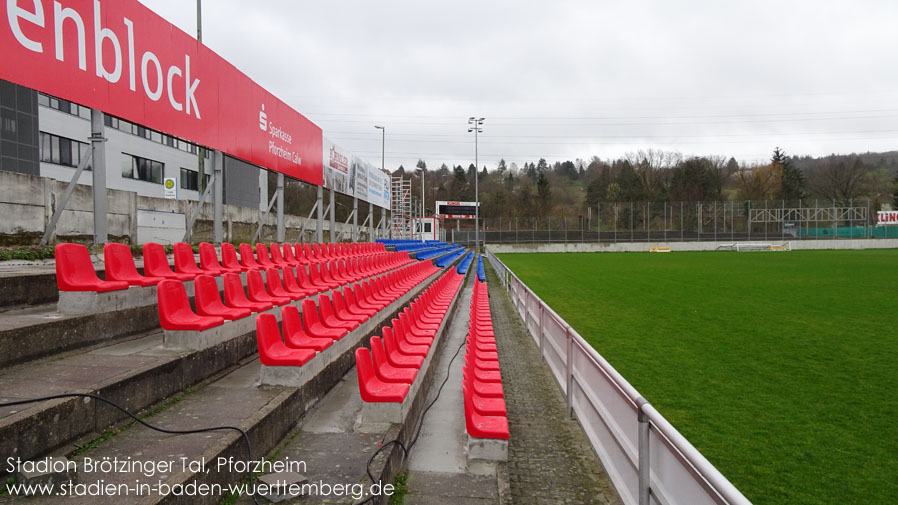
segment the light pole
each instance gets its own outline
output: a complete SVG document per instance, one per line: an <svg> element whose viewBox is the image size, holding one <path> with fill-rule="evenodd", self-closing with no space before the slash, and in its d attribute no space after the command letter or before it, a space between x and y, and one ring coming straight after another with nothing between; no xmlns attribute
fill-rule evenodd
<svg viewBox="0 0 898 505"><path fill-rule="evenodd" d="M422 189L421 204L421 218L425 217L425 197L424 190L425 186L424 183L424 179L425 169L421 168L416 168L416 172L420 172Z"/></svg>
<svg viewBox="0 0 898 505"><path fill-rule="evenodd" d="M476 253L480 253L479 244L479 175L478 142L478 134L482 132L481 126L485 118L480 118L470 117L468 121L469 126L468 132L475 132L475 218L475 240L474 249Z"/></svg>
<svg viewBox="0 0 898 505"><path fill-rule="evenodd" d="M375 125L374 127L382 131L382 158L381 171L384 172L385 170L385 126L381 125ZM386 210L382 210L382 219L385 214ZM374 220L373 214L371 217L373 224L373 218ZM392 195L390 195L391 199L392 202Z"/></svg>

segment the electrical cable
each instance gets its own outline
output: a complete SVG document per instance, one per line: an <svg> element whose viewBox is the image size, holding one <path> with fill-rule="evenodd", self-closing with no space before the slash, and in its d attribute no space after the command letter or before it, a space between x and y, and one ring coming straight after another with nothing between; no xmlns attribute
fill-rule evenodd
<svg viewBox="0 0 898 505"><path fill-rule="evenodd" d="M94 394L84 393L64 393L61 394L29 399L0 403L0 408L35 403L52 400L66 398L90 398L107 404L117 409L145 427L162 433L179 435L188 434L204 433L213 431L230 430L239 432L245 441L247 449L249 461L253 461L251 442L246 432L242 429L238 427L228 426L218 426L214 427L185 430L178 430L161 428L150 424L123 407L112 401ZM252 487L253 475L252 471L248 471L249 483L248 490ZM249 494L255 504L260 505L254 493Z"/></svg>
<svg viewBox="0 0 898 505"><path fill-rule="evenodd" d="M408 457L409 452L418 440L423 425L424 419L429 410L438 400L444 387L449 379L452 365L467 341L463 341L459 346L448 364L446 376L437 391L436 395L433 399L423 410L419 418L415 434L411 441L407 447L402 444L400 440L394 439L382 444L372 455L368 460L366 467L366 473L373 483L377 481L371 472L370 466L376 456L386 447L393 444L397 444L403 449L404 457ZM371 502L377 495L373 495L362 501L354 505L361 505Z"/></svg>

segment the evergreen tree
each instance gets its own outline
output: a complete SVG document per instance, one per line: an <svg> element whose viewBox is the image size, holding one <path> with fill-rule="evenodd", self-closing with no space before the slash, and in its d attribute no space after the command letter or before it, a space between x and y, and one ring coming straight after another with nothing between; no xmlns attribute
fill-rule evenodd
<svg viewBox="0 0 898 505"><path fill-rule="evenodd" d="M897 172L894 180L893 183L893 199L895 208L898 209L898 174Z"/></svg>
<svg viewBox="0 0 898 505"><path fill-rule="evenodd" d="M781 184L777 196L782 199L789 200L798 200L806 197L806 180L801 170L793 165L792 160L778 147L776 147L772 156L771 161L775 170L779 171Z"/></svg>
<svg viewBox="0 0 898 505"><path fill-rule="evenodd" d="M426 170L426 163L423 159L419 159L416 165L417 168L419 169Z"/></svg>
<svg viewBox="0 0 898 505"><path fill-rule="evenodd" d="M541 216L546 216L547 211L551 209L551 190L549 180L544 172L539 172L537 176L536 187L537 185L537 197L538 201L537 203L539 207Z"/></svg>

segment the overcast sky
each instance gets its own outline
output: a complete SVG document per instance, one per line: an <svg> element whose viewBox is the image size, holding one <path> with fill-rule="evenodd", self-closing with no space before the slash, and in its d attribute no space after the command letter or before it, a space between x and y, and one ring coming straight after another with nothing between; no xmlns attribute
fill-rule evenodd
<svg viewBox="0 0 898 505"><path fill-rule="evenodd" d="M734 155L739 161L764 161L776 145L793 155L898 150L898 0L814 1L581 1L503 2L456 0L451 2L369 1L205 0L203 7L203 43L321 127L328 138L379 165L382 135L373 125L386 125L386 167L392 170L400 164L411 168L420 157L431 167L474 162L474 137L466 131L469 115L486 117L479 143L480 164L493 169L500 158L518 165L544 157L549 160L612 158L645 148L675 150L687 155ZM140 0L187 33L196 34L196 13L193 2L182 0Z"/></svg>

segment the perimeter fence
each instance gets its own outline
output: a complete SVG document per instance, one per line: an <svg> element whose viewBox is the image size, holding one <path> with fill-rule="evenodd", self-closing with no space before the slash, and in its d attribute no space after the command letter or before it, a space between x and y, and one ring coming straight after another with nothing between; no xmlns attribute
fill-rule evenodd
<svg viewBox="0 0 898 505"><path fill-rule="evenodd" d="M898 226L876 226L875 215L868 200L842 202L818 200L797 200L729 201L711 202L604 202L566 216L485 218L481 220L481 240L485 243L612 243L621 242L772 241L880 238L898 238ZM473 243L474 233L472 224L465 229L453 229L450 224L448 240L464 244Z"/></svg>
<svg viewBox="0 0 898 505"><path fill-rule="evenodd" d="M511 299L516 310L566 396L569 415L576 416L624 503L628 505L750 505L750 501L727 479L616 370L584 339L495 256L488 249L485 254Z"/></svg>

